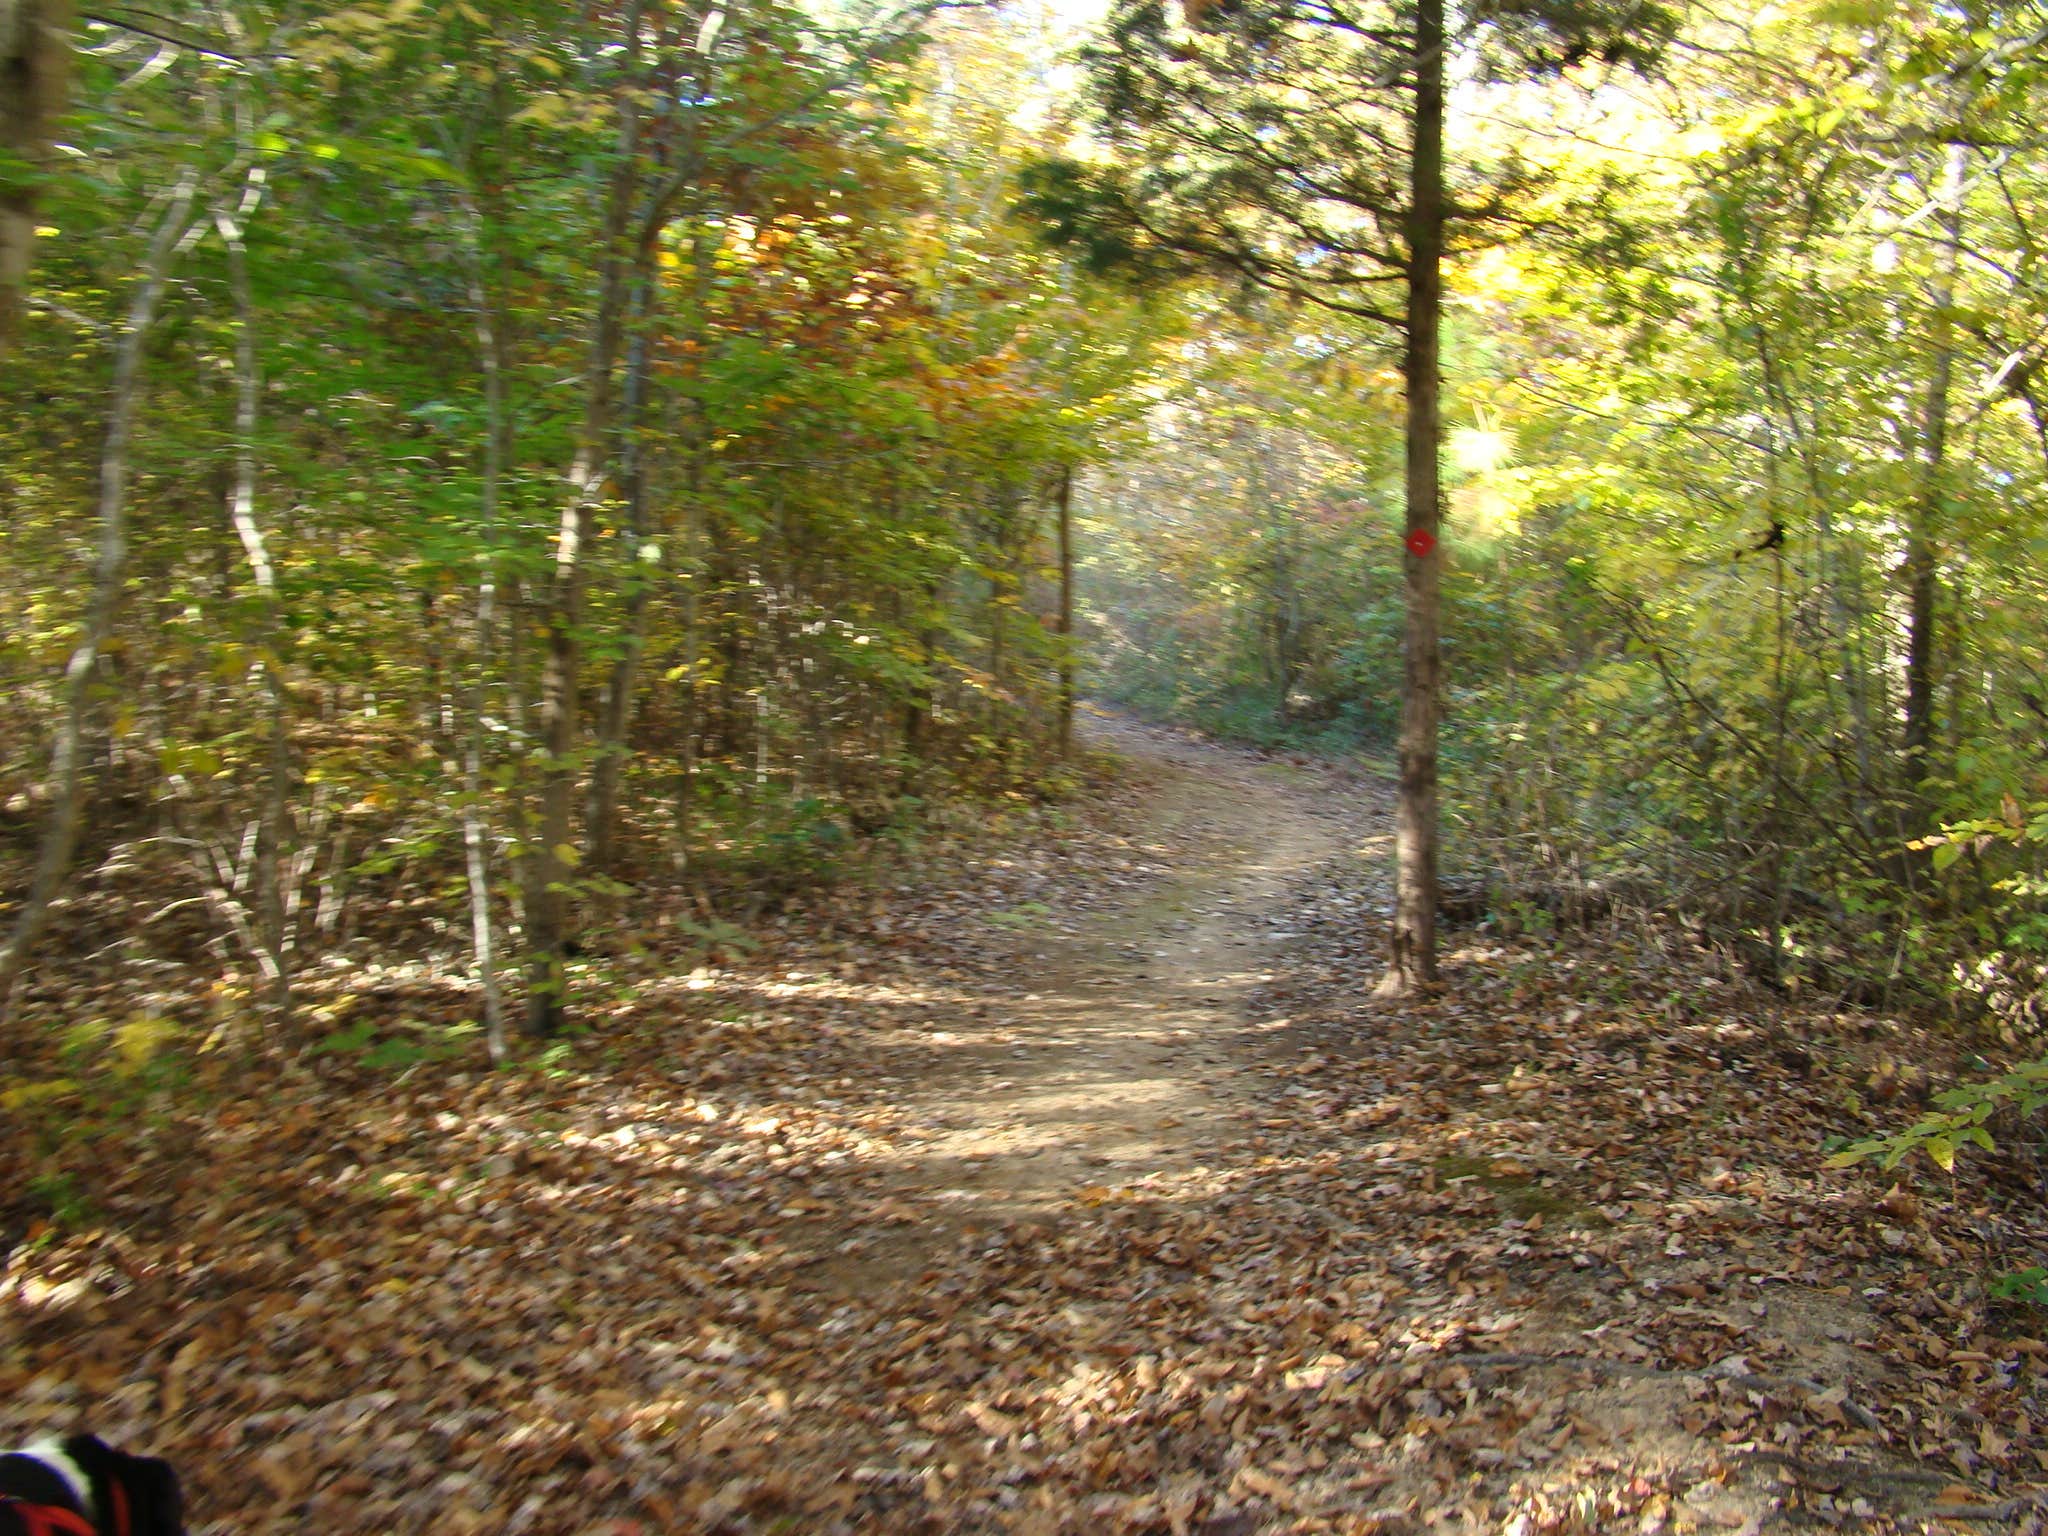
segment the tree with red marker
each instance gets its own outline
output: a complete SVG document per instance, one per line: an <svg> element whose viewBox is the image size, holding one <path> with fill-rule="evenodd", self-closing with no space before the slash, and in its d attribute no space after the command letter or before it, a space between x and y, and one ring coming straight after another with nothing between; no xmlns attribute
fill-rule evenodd
<svg viewBox="0 0 2048 1536"><path fill-rule="evenodd" d="M1439 512L1441 270L1445 256L1510 239L1519 228L1527 173L1453 161L1447 186L1445 143L1447 54L1458 47L1494 76L1552 73L1587 59L1644 64L1674 23L1656 0L1493 0L1459 14L1446 0L1393 0L1360 8L1317 0L1115 0L1100 41L1085 52L1102 155L1088 162L1053 158L1026 169L1024 208L1093 269L1157 283L1204 271L1382 324L1402 337L1406 404L1404 497L1407 529L1403 697L1396 835L1396 901L1386 995L1404 995L1436 980L1439 562L1433 561Z"/></svg>

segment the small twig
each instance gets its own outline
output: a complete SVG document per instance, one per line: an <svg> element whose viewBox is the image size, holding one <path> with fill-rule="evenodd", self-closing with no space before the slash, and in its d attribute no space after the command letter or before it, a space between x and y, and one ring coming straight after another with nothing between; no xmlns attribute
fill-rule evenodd
<svg viewBox="0 0 2048 1536"><path fill-rule="evenodd" d="M2012 1500L2000 1504L1980 1505L1935 1505L1909 1512L1917 1518L1964 1521L1995 1521L2011 1519L2032 1504L2033 1500Z"/></svg>
<svg viewBox="0 0 2048 1536"><path fill-rule="evenodd" d="M151 925L173 912L187 906L208 903L211 898L207 896L195 896L175 900L140 920L136 926L141 927Z"/></svg>
<svg viewBox="0 0 2048 1536"><path fill-rule="evenodd" d="M138 35L169 46L230 63L243 64L250 62L249 58L214 45L199 42L161 26L146 25L130 16L118 15L110 11L82 11L78 19Z"/></svg>
<svg viewBox="0 0 2048 1536"><path fill-rule="evenodd" d="M1969 1487L1948 1474L1918 1469L1889 1469L1848 1463L1816 1462L1777 1451L1754 1449L1735 1453L1743 1460L1780 1465L1824 1488L1851 1482L1868 1488ZM2038 1494L1994 1503L1956 1503L1934 1502L1905 1512L1914 1518L1979 1522L2006 1521L2040 1503Z"/></svg>
<svg viewBox="0 0 2048 1536"><path fill-rule="evenodd" d="M1766 1391L1792 1387L1815 1394L1829 1390L1822 1383L1803 1377L1721 1372L1712 1368L1690 1369L1668 1369L1597 1357L1560 1355L1502 1353L1498 1354L1468 1354L1445 1357L1447 1362L1494 1368L1533 1367L1549 1366L1586 1370L1595 1375L1663 1379L1693 1379L1725 1381L1742 1388ZM1880 1428L1878 1416L1845 1398L1841 1404L1844 1414L1866 1430Z"/></svg>
<svg viewBox="0 0 2048 1536"><path fill-rule="evenodd" d="M1735 1453L1742 1459L1780 1465L1816 1481L1833 1480L1880 1486L1951 1486L1956 1480L1946 1474L1919 1469L1886 1469L1845 1462L1818 1462L1774 1450L1754 1449Z"/></svg>
<svg viewBox="0 0 2048 1536"><path fill-rule="evenodd" d="M101 341L112 340L113 329L106 324L59 302L31 295L26 301L27 308L54 316L87 331Z"/></svg>

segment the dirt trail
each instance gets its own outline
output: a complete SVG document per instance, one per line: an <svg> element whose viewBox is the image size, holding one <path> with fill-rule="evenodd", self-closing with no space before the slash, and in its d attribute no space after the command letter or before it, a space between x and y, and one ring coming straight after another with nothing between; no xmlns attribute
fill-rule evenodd
<svg viewBox="0 0 2048 1536"><path fill-rule="evenodd" d="M1123 757L1147 787L1142 823L1131 835L1133 850L1156 875L1128 901L1102 902L1072 890L983 918L1014 934L1007 967L1023 988L906 1041L904 1119L931 1129L895 1187L939 1216L888 1248L836 1266L840 1280L860 1284L928 1258L962 1226L1046 1212L1090 1186L1169 1182L1202 1169L1249 1091L1235 1061L1252 1025L1245 1009L1250 994L1273 977L1267 966L1297 937L1281 914L1287 888L1360 837L1355 806L1339 811L1311 791L1328 785L1287 764L1114 718L1093 722L1092 740Z"/></svg>
<svg viewBox="0 0 2048 1536"><path fill-rule="evenodd" d="M876 1364L841 1357L855 1402L885 1401L893 1449L857 1474L945 1502L933 1482L986 1462L1001 1487L948 1529L1068 1531L1049 1503L1031 1515L1014 1490L1046 1474L1038 1452L1102 1434L1101 1458L1141 1490L1110 1501L1130 1529L1242 1533L1306 1530L1755 1531L1844 1470L1909 1496L1942 1479L1868 1443L1890 1385L1856 1347L1874 1325L1847 1285L1821 1286L1763 1208L1790 1192L1766 1167L1738 1174L1740 1142L1710 1135L1657 1145L1656 1114L1702 1093L1711 1124L1736 1115L1726 1079L1690 1071L1629 1006L1564 992L1547 966L1532 998L1512 976L1538 956L1451 935L1442 994L1392 1008L1369 998L1388 898L1382 859L1343 857L1385 843L1385 793L1340 775L1118 720L1095 726L1137 785L1127 840L1137 878L1123 887L1101 848L959 923L939 961L979 951L971 970L876 1036L876 1072L904 1128L897 1159L848 1242L842 1225L799 1288L823 1303L821 1333L911 1341ZM1082 1382L1121 1406L1096 1428L1072 1400ZM1653 1100L1636 1083L1660 1050L1673 1073ZM1989 1496L1960 1485L1948 1492L1981 1512ZM1292 1523L1316 1508L1334 1525Z"/></svg>
<svg viewBox="0 0 2048 1536"><path fill-rule="evenodd" d="M1888 1021L1795 1011L1668 927L1529 938L1490 927L1446 934L1443 990L1393 1006L1375 999L1387 904L1384 792L1367 780L1102 721L1127 770L1061 808L1030 807L829 893L714 967L696 949L649 955L604 1031L509 1072L429 1058L394 1071L341 1050L218 1065L191 1107L140 1130L89 1193L109 1221L0 1257L0 1445L76 1422L171 1458L189 1478L197 1533L438 1530L528 1536L868 1536L1377 1536L1752 1532L1810 1524L1872 1531L2043 1528L2048 1343L2021 1334L1981 1277L2036 1260L1971 1196L1903 1171L1849 1178L1821 1166L1830 1137L1880 1130L1897 1108L1857 1109L1883 1061L1927 1053Z"/></svg>

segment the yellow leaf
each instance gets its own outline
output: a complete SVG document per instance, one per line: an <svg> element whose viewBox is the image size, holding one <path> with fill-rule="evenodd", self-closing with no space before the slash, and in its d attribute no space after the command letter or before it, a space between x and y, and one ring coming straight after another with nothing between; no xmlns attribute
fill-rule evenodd
<svg viewBox="0 0 2048 1536"><path fill-rule="evenodd" d="M176 1034L176 1025L164 1018L142 1015L119 1026L114 1033L114 1041L124 1071L132 1074L148 1066Z"/></svg>
<svg viewBox="0 0 2048 1536"><path fill-rule="evenodd" d="M72 1079L60 1078L43 1081L19 1084L0 1090L0 1107L12 1111L28 1109L39 1103L46 1103L75 1096L79 1090L77 1083Z"/></svg>

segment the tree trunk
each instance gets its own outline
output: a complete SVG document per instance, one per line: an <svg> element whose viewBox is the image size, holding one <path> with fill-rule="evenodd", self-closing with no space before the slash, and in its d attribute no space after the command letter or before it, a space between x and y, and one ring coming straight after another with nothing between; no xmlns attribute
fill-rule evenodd
<svg viewBox="0 0 2048 1536"><path fill-rule="evenodd" d="M682 757L675 793L675 814L677 837L676 867L679 874L687 871L693 858L693 832L698 770L704 731L704 713L700 675L702 596L709 565L703 554L705 516L702 501L702 467L693 450L693 461L686 478L683 578L683 635L680 674Z"/></svg>
<svg viewBox="0 0 2048 1536"><path fill-rule="evenodd" d="M1860 823L1868 827L1871 800L1880 790L1871 699L1873 669L1864 642L1866 616L1860 554L1853 544L1838 540L1834 524L1832 494L1817 450L1826 433L1818 400L1809 405L1811 421L1801 416L1796 392L1783 380L1767 325L1754 304L1748 306L1749 329L1754 336L1766 394L1775 401L1796 446L1813 520L1818 574L1826 588L1834 626L1839 668L1850 714L1860 782L1852 788L1852 809ZM1768 438L1771 472L1775 474L1775 431ZM1773 517L1782 503L1773 499Z"/></svg>
<svg viewBox="0 0 2048 1536"><path fill-rule="evenodd" d="M1407 238L1405 493L1407 533L1437 539L1440 516L1439 428L1441 267L1446 212L1443 191L1444 62L1444 0L1418 0L1415 27L1415 98ZM1435 933L1438 878L1437 746L1440 673L1439 634L1440 546L1418 556L1411 550L1405 560L1405 657L1396 826L1396 899L1389 969L1376 990L1383 996L1405 996L1437 980Z"/></svg>
<svg viewBox="0 0 2048 1536"><path fill-rule="evenodd" d="M1903 765L1908 796L1913 795L1933 770L1928 757L1935 724L1934 653L1937 640L1937 546L1943 522L1943 501L1947 478L1945 465L1954 348L1952 310L1961 236L1961 203L1967 151L1960 145L1950 146L1938 199L1944 236L1929 291L1932 364L1921 427L1922 482L1910 516L1903 569L1908 607Z"/></svg>
<svg viewBox="0 0 2048 1536"><path fill-rule="evenodd" d="M713 244L706 221L700 217L694 222L692 242L692 296L689 340L696 342L692 355L695 369L685 402L687 419L683 483L684 501L683 554L679 567L683 588L683 645L680 672L682 760L676 791L676 871L688 872L693 855L692 829L703 721L700 687L701 617L702 595L710 567L703 548L707 533L705 499L710 438L703 374L709 339L707 306Z"/></svg>
<svg viewBox="0 0 2048 1536"><path fill-rule="evenodd" d="M255 332L255 310L242 227L262 197L261 183L253 175L236 215L216 214L214 221L226 244L230 284L236 316L236 452L229 512L262 609L258 632L268 748L267 781L260 815L255 872L257 963L267 987L272 1024L287 1026L292 1012L291 956L285 917L285 878L291 790L290 703L279 654L283 627L275 564L255 507L257 474L256 435L261 388Z"/></svg>
<svg viewBox="0 0 2048 1536"><path fill-rule="evenodd" d="M66 0L0 0L0 162L12 163L10 171L0 182L0 358L9 351L21 310L21 296L36 240L36 175L48 159L50 127L62 109L69 58L70 7Z"/></svg>
<svg viewBox="0 0 2048 1536"><path fill-rule="evenodd" d="M523 860L529 963L525 1032L536 1039L554 1036L564 1022L573 818L577 779L578 675L582 658L581 626L588 548L612 438L613 397L628 294L643 253L627 251L627 231L640 188L637 82L622 93L620 162L609 188L601 241L597 304L585 381L585 407L557 536L554 576L543 614L546 643L539 706L543 763L539 834ZM626 35L638 38L638 7L633 7Z"/></svg>
<svg viewBox="0 0 2048 1536"><path fill-rule="evenodd" d="M653 573L645 568L648 477L642 436L650 352L647 330L654 314L657 285L651 278L638 286L633 307L637 318L629 347L622 412L621 477L626 499L625 647L610 669L599 720L586 829L587 861L593 872L608 872L613 859L619 794L645 636Z"/></svg>
<svg viewBox="0 0 2048 1536"><path fill-rule="evenodd" d="M100 539L84 634L67 663L63 692L65 712L52 753L52 806L29 891L9 943L0 954L0 1016L11 1011L15 987L27 958L47 923L50 904L69 869L81 812L84 741L92 682L121 598L127 555L125 501L130 437L138 403L143 345L154 320L174 252L188 227L197 179L189 171L181 177L152 238L124 326L115 345L111 396L99 467L98 505Z"/></svg>
<svg viewBox="0 0 2048 1536"><path fill-rule="evenodd" d="M519 840L530 838L537 826L523 766L532 755L533 745L529 726L527 633L531 623L529 599L520 576L515 568L500 571L504 581L499 595L506 615L506 658L504 670L504 697L507 756L521 768L514 773L503 797L506 817ZM516 875L507 892L510 921L523 937L529 930L526 898L531 885L526 873L532 866L530 856L517 851L512 855ZM515 462L512 422L508 414L503 463Z"/></svg>
<svg viewBox="0 0 2048 1536"><path fill-rule="evenodd" d="M922 763L932 749L931 737L939 657L941 579L934 574L920 587L917 615L919 642L919 666L903 711L903 745L906 758L906 784L913 789L923 782Z"/></svg>
<svg viewBox="0 0 2048 1536"><path fill-rule="evenodd" d="M1074 652L1073 593L1073 551L1071 525L1072 464L1062 464L1056 491L1059 574L1059 614L1058 714L1059 748L1062 758L1070 758L1073 752L1076 703L1076 658Z"/></svg>
<svg viewBox="0 0 2048 1536"><path fill-rule="evenodd" d="M999 716L1008 657L1008 624L1009 599L1012 591L1011 541L1016 531L1020 495L1014 486L1002 482L996 489L991 509L992 543L988 565L989 597L989 672L992 683L992 706Z"/></svg>
<svg viewBox="0 0 2048 1536"><path fill-rule="evenodd" d="M474 964L482 992L487 1051L494 1066L510 1059L496 959L490 889L489 837L483 788L485 725L498 581L498 508L506 447L504 391L504 338L482 270L484 261L479 215L466 206L476 269L470 280L479 361L484 383L485 435L479 509L486 549L478 588L475 647L463 765L464 788L463 833Z"/></svg>

